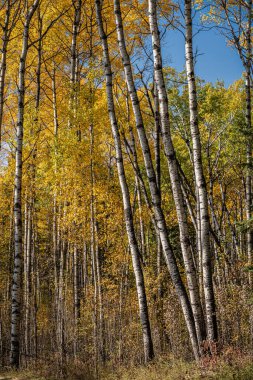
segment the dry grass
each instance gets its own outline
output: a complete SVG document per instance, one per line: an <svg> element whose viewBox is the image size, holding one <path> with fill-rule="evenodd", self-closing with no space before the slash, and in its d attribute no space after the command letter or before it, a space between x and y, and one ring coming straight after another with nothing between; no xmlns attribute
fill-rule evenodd
<svg viewBox="0 0 253 380"><path fill-rule="evenodd" d="M224 353L221 357L217 357L212 359L207 358L197 365L195 362L189 363L179 360L167 359L161 359L145 367L144 366L129 368L122 368L113 372L104 373L103 380L198 380L202 379L209 380L253 380L253 362L251 357L242 354L240 353L230 352L228 353Z"/></svg>
<svg viewBox="0 0 253 380"><path fill-rule="evenodd" d="M0 371L0 380L47 380L46 378L42 377L27 371L9 371L2 373Z"/></svg>
<svg viewBox="0 0 253 380"><path fill-rule="evenodd" d="M241 352L228 349L222 355L211 358L207 358L203 360L198 365L194 362L188 362L171 358L160 358L147 366L123 367L113 369L109 368L100 372L99 380L201 380L253 380L253 362L252 357ZM38 371L31 372L27 371L18 372L8 371L4 373L0 373L0 380L58 380L62 377L58 375L56 368L50 368L41 366ZM89 380L96 379L87 370L85 363L79 362L71 362L66 366L64 379L71 380Z"/></svg>

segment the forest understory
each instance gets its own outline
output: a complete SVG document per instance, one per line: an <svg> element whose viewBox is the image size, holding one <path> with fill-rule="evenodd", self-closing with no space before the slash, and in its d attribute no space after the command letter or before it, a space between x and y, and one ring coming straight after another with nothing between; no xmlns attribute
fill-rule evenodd
<svg viewBox="0 0 253 380"><path fill-rule="evenodd" d="M0 357L0 379L59 379L151 380L156 379L253 379L253 206L252 55L252 0L120 0L0 0ZM198 74L198 35L205 36L213 30L221 37L225 48L234 53L240 62L241 72L232 83L204 81ZM176 54L175 48L181 48L184 56L183 71L167 64Z"/></svg>
<svg viewBox="0 0 253 380"><path fill-rule="evenodd" d="M192 380L251 380L253 377L253 370L252 357L240 354L229 349L217 358L206 358L199 363L192 362L188 362L169 357L160 358L145 366L140 366L132 365L134 366L111 368L113 367L102 368L99 373L99 377L95 377L94 374L87 372L86 364L77 363L72 361L68 367L64 371L64 373L57 374L55 366L45 367L43 363L36 368L16 371L10 369L0 372L0 380L58 380L63 378L67 380L94 380L98 378L102 380Z"/></svg>

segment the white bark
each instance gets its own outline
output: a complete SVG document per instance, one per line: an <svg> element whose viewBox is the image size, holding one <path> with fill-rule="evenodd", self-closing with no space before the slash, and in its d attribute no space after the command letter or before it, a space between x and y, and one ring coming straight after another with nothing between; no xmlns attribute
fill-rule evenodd
<svg viewBox="0 0 253 380"><path fill-rule="evenodd" d="M212 276L212 267L211 263L212 257L210 242L210 225L208 207L208 201L206 185L202 162L202 151L198 121L198 108L196 88L193 57L192 38L192 18L191 16L192 4L191 0L185 0L185 11L186 33L185 45L186 67L188 84L190 115L190 126L193 148L193 161L195 178L197 190L196 198L199 199L200 225L201 230L200 234L202 259L203 281L205 304L207 324L207 333L209 341L213 341L217 340L217 326L215 301Z"/></svg>
<svg viewBox="0 0 253 380"><path fill-rule="evenodd" d="M178 220L180 235L180 242L185 266L190 298L198 337L199 345L205 338L205 333L204 318L201 305L196 271L192 255L187 220L187 216L184 203L184 199L181 187L180 179L174 146L171 138L168 108L168 99L162 68L162 62L160 41L157 18L156 2L153 0L149 0L149 19L153 50L155 83L157 88L158 94L161 123L161 130L165 153L168 163L172 189Z"/></svg>
<svg viewBox="0 0 253 380"><path fill-rule="evenodd" d="M135 278L139 305L140 318L142 327L145 359L146 362L152 359L154 355L149 318L147 301L146 296L144 280L140 258L140 254L135 233L133 222L133 218L128 185L126 179L120 138L118 124L116 117L114 102L111 64L108 47L107 37L104 30L102 16L101 2L96 0L96 11L98 27L103 49L104 61L106 80L106 86L108 109L111 124L112 132L115 144L118 174L123 200L126 228L130 247Z"/></svg>
<svg viewBox="0 0 253 380"><path fill-rule="evenodd" d="M246 35L246 46L247 51L246 70L246 124L247 128L248 138L246 149L247 168L246 181L246 217L247 221L250 221L252 217L252 159L252 115L251 117L252 109L251 95L252 81L251 71L252 61L252 37L251 33L252 27L252 0L248 0L248 25ZM249 265L252 265L253 243L253 236L252 227L249 225L247 235L247 247L248 261ZM250 275L250 282L252 282L251 273Z"/></svg>
<svg viewBox="0 0 253 380"><path fill-rule="evenodd" d="M195 325L193 317L192 310L186 291L179 272L174 254L168 238L166 222L161 206L161 201L159 192L156 181L156 176L153 165L149 145L145 131L137 93L134 82L132 70L129 55L127 51L126 46L121 13L120 4L119 0L114 0L114 12L115 14L118 42L124 68L125 76L132 103L133 110L138 134L143 154L152 200L157 228L158 228L163 249L165 261L168 267L171 277L179 298L187 325L195 357L197 360L199 356L199 351Z"/></svg>
<svg viewBox="0 0 253 380"><path fill-rule="evenodd" d="M75 329L74 334L74 348L73 346L74 356L76 357L78 350L78 335L79 331L78 330L79 326L80 314L80 294L79 273L79 254L78 249L76 244L74 245L73 258L73 281L74 301L74 325Z"/></svg>
<svg viewBox="0 0 253 380"><path fill-rule="evenodd" d="M3 33L2 40L3 41L1 51L0 75L0 148L1 150L2 130L3 115L5 96L5 78L6 74L7 52L8 46L11 36L11 34L18 19L20 10L21 9L20 4L18 0L4 0L4 6L6 7L4 25L3 23L2 29ZM14 6L17 4L17 7ZM15 10L12 12L10 11Z"/></svg>
<svg viewBox="0 0 253 380"><path fill-rule="evenodd" d="M7 48L9 40L9 32L8 27L9 29L10 14L11 8L10 4L10 0L7 1L7 6L5 16L5 20L3 30L3 41L1 59L0 80L0 148L1 150L2 129L3 110L4 104L4 96L5 80L6 66L7 52Z"/></svg>
<svg viewBox="0 0 253 380"><path fill-rule="evenodd" d="M18 104L16 148L14 196L14 235L15 245L14 268L13 272L11 316L11 338L10 361L12 365L18 368L20 363L20 323L21 301L21 282L22 260L22 203L21 199L22 193L22 160L23 138L24 109L25 89L25 79L26 61L28 49L29 31L30 23L35 11L38 6L40 0L35 0L33 4L29 9L26 15L23 34L22 52L21 53L19 67L18 96Z"/></svg>

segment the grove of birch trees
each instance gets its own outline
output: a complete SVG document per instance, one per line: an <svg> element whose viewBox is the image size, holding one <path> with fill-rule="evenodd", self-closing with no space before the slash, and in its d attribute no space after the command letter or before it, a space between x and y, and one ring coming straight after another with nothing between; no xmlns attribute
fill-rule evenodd
<svg viewBox="0 0 253 380"><path fill-rule="evenodd" d="M77 363L98 378L102 368L108 365L146 364L155 358L168 355L198 362L205 357L214 357L229 349L253 353L253 271L252 86L252 0L179 0L172 1L144 0L1 0L0 5L1 46L0 71L0 341L0 365L22 368L41 363L53 365L62 376L67 367ZM206 82L196 74L195 32L205 33L208 28L215 28L227 44L241 58L242 75L228 87L221 80L214 83ZM185 70L177 71L168 65L165 57L174 55L165 42L169 29L179 29L183 36L185 53Z"/></svg>

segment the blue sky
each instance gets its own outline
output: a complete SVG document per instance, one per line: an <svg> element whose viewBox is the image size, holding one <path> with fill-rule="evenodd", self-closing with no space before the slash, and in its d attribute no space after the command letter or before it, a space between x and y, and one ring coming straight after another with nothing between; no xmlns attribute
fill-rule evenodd
<svg viewBox="0 0 253 380"><path fill-rule="evenodd" d="M230 47L226 45L225 37L220 34L217 30L213 29L207 31L202 31L195 36L194 41L194 53L197 47L198 54L196 66L196 74L206 81L215 83L218 80L223 80L226 86L228 86L242 76L243 68L240 59L236 52ZM162 42L164 62L165 65L170 65L180 71L184 69L184 37L178 30L168 30Z"/></svg>

